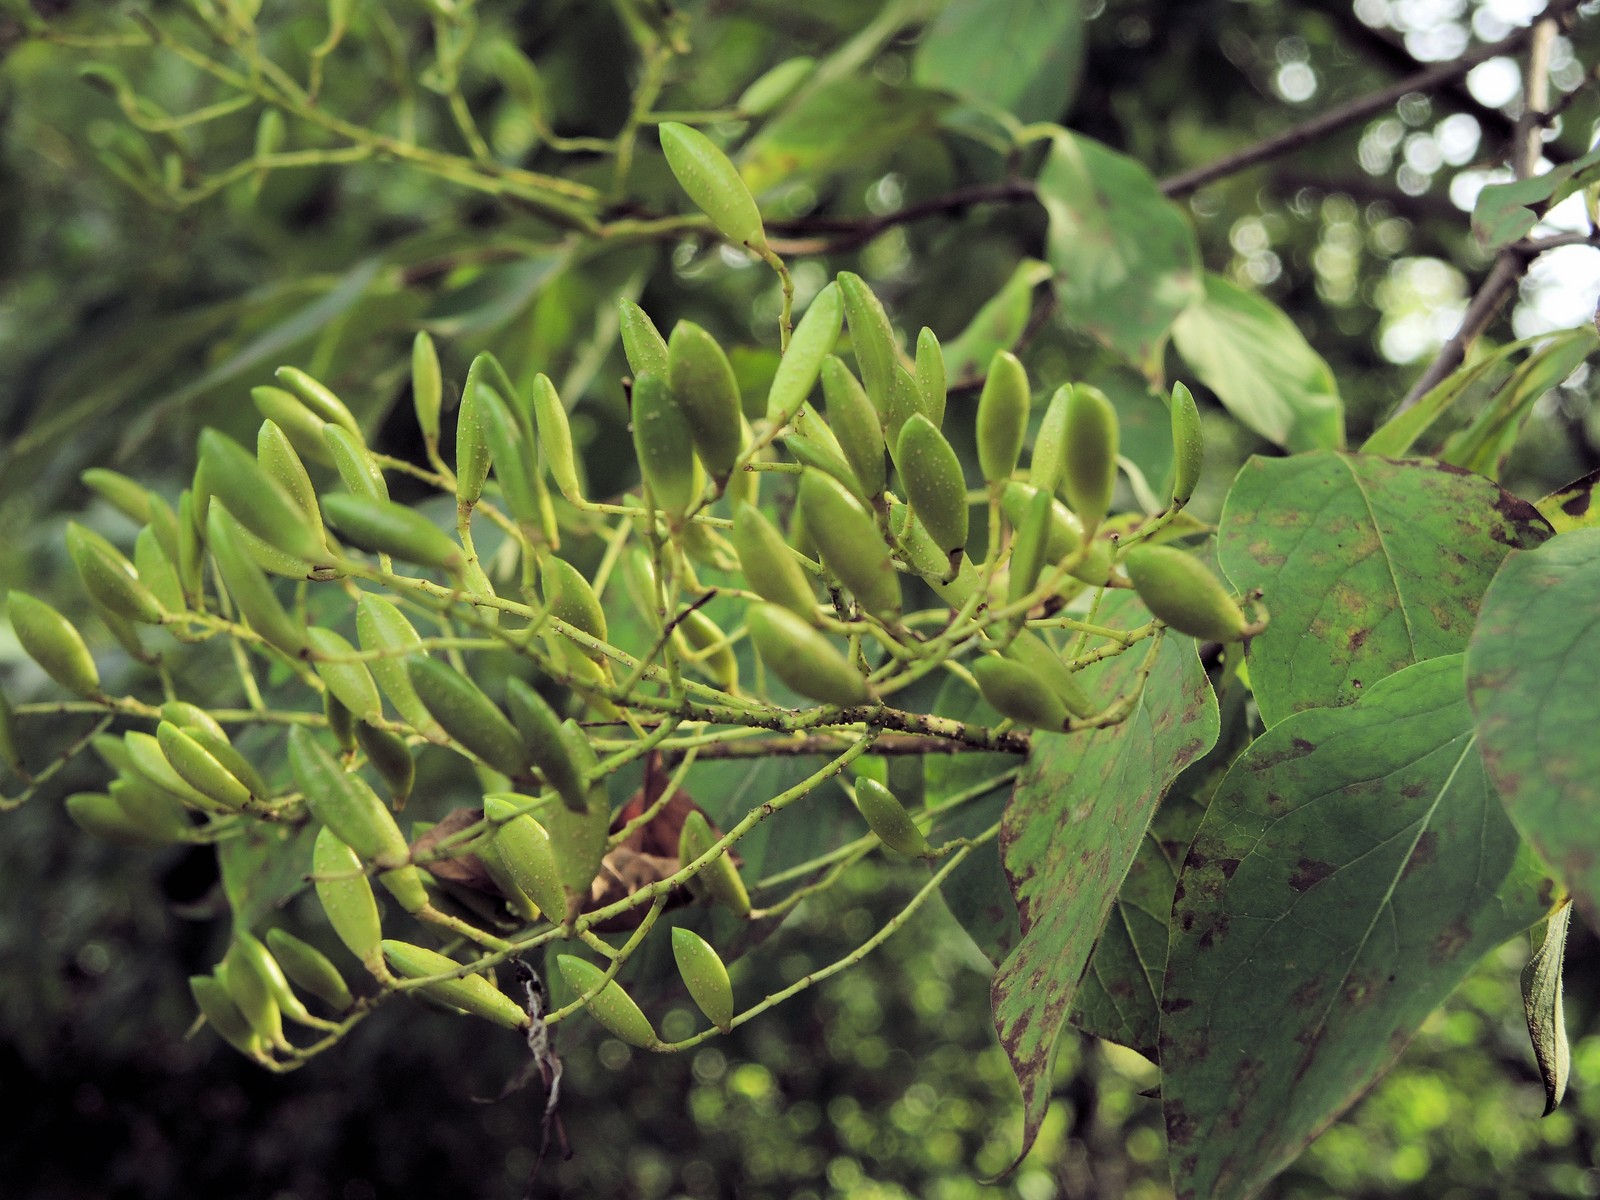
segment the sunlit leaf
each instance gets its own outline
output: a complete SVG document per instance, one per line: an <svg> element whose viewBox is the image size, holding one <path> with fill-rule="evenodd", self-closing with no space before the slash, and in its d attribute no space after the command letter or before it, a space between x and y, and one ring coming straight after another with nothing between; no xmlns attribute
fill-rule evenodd
<svg viewBox="0 0 1600 1200"><path fill-rule="evenodd" d="M1059 119L1076 91L1084 57L1083 16L1079 0L955 0L944 7L919 41L912 68L917 82L1008 110L1024 122Z"/></svg>

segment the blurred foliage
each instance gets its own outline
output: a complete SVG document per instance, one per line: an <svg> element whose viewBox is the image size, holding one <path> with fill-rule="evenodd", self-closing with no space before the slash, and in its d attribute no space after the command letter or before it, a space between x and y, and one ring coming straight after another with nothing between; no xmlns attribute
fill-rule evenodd
<svg viewBox="0 0 1600 1200"><path fill-rule="evenodd" d="M351 403L380 451L411 455L406 346L419 326L438 334L450 380L487 348L522 382L545 370L567 397L595 495L624 489L622 360L615 336L615 295L636 296L663 328L688 316L731 345L750 394L770 372L778 299L765 270L708 243L689 223L638 228L685 211L647 135L621 189L599 144L625 130L652 44L687 38L693 52L668 64L655 110L723 114L711 127L753 154L793 147L727 109L766 69L798 53L862 73L860 104L897 104L892 134L820 168L781 162L762 204L773 230L813 251L793 257L801 302L838 269L860 270L888 300L900 326L953 337L1044 243L1045 216L1029 202L962 206L856 241L827 222L864 221L1008 174L985 113L909 93L928 71L917 38L938 4L690 4L666 17L653 0L534 4L484 0L456 90L484 147L476 153L438 71L453 4L353 4L352 32L324 55L316 108L470 164L432 172L376 154L244 172L208 193L209 181L251 158L262 135L258 104L170 134L139 134L82 67L107 62L170 114L218 103L228 89L142 38L128 11L66 0L11 1L0 16L0 583L67 578L60 523L88 502L76 473L90 463L115 465L174 496L189 476L194 433L208 423L241 435L257 422L244 398L280 361L299 361ZM215 884L208 856L118 852L70 835L61 812L35 805L8 817L0 853L0 1092L28 1101L0 1150L0 1180L25 1197L518 1195L537 1139L537 1117L516 1099L478 1108L520 1061L517 1039L413 1007L389 1006L336 1055L286 1079L261 1074L208 1036L181 1040L193 1008L180 980L216 959ZM564 1193L623 1196L1156 1197L1169 1193L1152 1071L1130 1054L1066 1035L1057 1062L1056 1103L1028 1164L1001 1186L974 1181L1007 1165L1019 1132L1015 1086L990 1030L984 962L946 914L926 911L859 969L688 1057L650 1060L576 1021L562 1033L572 1162L545 1169ZM1450 332L1487 261L1466 230L1472 192L1498 163L1517 100L1488 86L1419 96L1290 156L1207 185L1188 199L1205 266L1274 300L1333 369L1357 445ZM1490 41L1509 32L1500 3L1087 0L1076 94L1015 97L1169 177L1460 51L1469 30ZM1566 1108L1539 1123L1542 1096L1514 1002L1521 946L1494 956L1428 1024L1391 1076L1271 1187L1276 1197L1579 1197L1600 1191L1600 1041L1596 939L1576 929L1569 957L1575 1086ZM734 975L798 977L856 944L919 881L913 868L877 867L801 911ZM1540 403L1504 481L1531 498L1600 465L1590 374L1582 368ZM1023 355L1036 380L1114 375L1099 350L1037 299ZM559 213L482 184L511 170L542 172L595 190L609 239L576 237ZM1583 65L1600 61L1592 19L1560 41L1554 80L1575 95L1550 144L1551 157L1582 152L1596 116ZM328 39L327 5L300 0L263 7L262 52L298 62ZM1264 444L1212 406L1206 411L1209 466L1195 509L1212 517L1237 464ZM1521 335L1585 320L1569 279L1533 272L1511 325ZM7 692L31 699L42 680L10 641L0 640ZM283 153L332 145L290 120ZM79 517L117 537L128 528L102 504ZM152 3L152 16L180 28L183 4ZM80 1150L57 1149L66 1122Z"/></svg>

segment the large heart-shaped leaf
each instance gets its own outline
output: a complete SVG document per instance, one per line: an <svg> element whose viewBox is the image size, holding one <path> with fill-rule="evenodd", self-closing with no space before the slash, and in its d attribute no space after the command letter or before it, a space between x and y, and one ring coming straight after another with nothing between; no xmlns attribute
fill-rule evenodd
<svg viewBox="0 0 1600 1200"><path fill-rule="evenodd" d="M1548 860L1591 925L1600 927L1600 738L1596 738L1596 679L1600 674L1600 529L1582 529L1561 535L1535 551L1509 555L1486 595L1467 655L1467 685L1482 741L1482 757L1513 821Z"/></svg>
<svg viewBox="0 0 1600 1200"><path fill-rule="evenodd" d="M1478 602L1508 548L1535 546L1548 536L1548 525L1532 506L1504 492L1489 480L1441 465L1324 452L1274 460L1252 457L1241 470L1226 502L1218 534L1219 562L1238 589L1263 588L1272 624L1249 645L1251 681L1263 719L1270 726L1299 710L1348 704L1383 677L1415 662L1464 650L1475 619Z"/></svg>
<svg viewBox="0 0 1600 1200"><path fill-rule="evenodd" d="M1195 234L1182 210L1162 195L1154 178L1143 165L1094 141L1061 130L1056 133L1037 182L1038 196L1050 219L1046 257L1056 272L1055 289L1065 316L1151 377L1158 375L1161 352L1176 317L1201 295L1199 253Z"/></svg>
<svg viewBox="0 0 1600 1200"><path fill-rule="evenodd" d="M1171 634L1157 648L1151 674L1132 713L1122 723L1085 734L1039 734L1001 826L1002 858L1021 920L1021 940L997 973L991 992L996 1028L1022 1089L1024 1104L1023 1155L1031 1146L1045 1114L1050 1092L1050 1067L1057 1038L1069 1015L1089 958L1160 799L1180 771L1210 748L1218 733L1217 705L1191 639ZM1087 683L1102 700L1130 686L1145 654L1136 649L1094 670Z"/></svg>
<svg viewBox="0 0 1600 1200"><path fill-rule="evenodd" d="M1463 655L1451 655L1415 665L1379 683L1349 707L1300 712L1265 733L1237 763L1214 798L1187 858L1175 901L1160 1036L1163 1099L1174 1182L1179 1198L1234 1200L1253 1195L1386 1070L1421 1023L1489 949L1537 921L1548 906L1549 886L1501 810L1481 767L1463 684Z"/></svg>
<svg viewBox="0 0 1600 1200"><path fill-rule="evenodd" d="M1343 407L1332 371L1308 343L1284 311L1259 294L1238 287L1221 276L1206 273L1203 299L1182 312L1173 329L1175 343L1185 362L1242 424L1278 445L1296 451L1344 447Z"/></svg>

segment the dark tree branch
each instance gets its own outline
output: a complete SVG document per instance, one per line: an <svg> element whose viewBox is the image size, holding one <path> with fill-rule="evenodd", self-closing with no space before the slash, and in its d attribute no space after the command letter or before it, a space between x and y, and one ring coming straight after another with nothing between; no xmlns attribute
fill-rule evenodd
<svg viewBox="0 0 1600 1200"><path fill-rule="evenodd" d="M772 239L772 246L781 253L808 254L835 252L859 248L890 228L935 216L962 212L978 204L995 203L1014 203L1035 199L1035 186L1030 180L1015 179L996 184L977 185L957 190L878 215L858 218L805 217L766 222L767 231L779 234L831 234L835 237Z"/></svg>

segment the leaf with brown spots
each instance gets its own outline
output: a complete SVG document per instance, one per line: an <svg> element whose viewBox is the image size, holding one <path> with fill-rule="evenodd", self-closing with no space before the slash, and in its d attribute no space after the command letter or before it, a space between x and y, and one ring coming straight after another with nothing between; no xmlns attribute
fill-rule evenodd
<svg viewBox="0 0 1600 1200"><path fill-rule="evenodd" d="M1510 817L1549 862L1591 927L1600 927L1600 738L1596 738L1596 679L1600 672L1600 528L1566 532L1538 550L1510 555L1489 590L1467 656L1467 695L1477 718L1483 760Z"/></svg>
<svg viewBox="0 0 1600 1200"><path fill-rule="evenodd" d="M1221 568L1240 590L1263 588L1272 624L1248 646L1251 681L1262 716L1269 727L1300 710L1348 704L1390 674L1414 663L1465 650L1483 594L1509 549L1534 547L1550 536L1550 526L1535 509L1484 478L1436 463L1321 452L1284 459L1251 458L1240 471L1227 499L1217 537Z"/></svg>
<svg viewBox="0 0 1600 1200"><path fill-rule="evenodd" d="M1462 654L1416 664L1372 686L1351 706L1296 713L1260 737L1224 780L1194 840L1174 902L1159 1047L1172 1173L1178 1197L1235 1200L1254 1195L1389 1067L1414 1031L1488 950L1540 919L1542 874L1501 809L1481 768L1463 686Z"/></svg>
<svg viewBox="0 0 1600 1200"><path fill-rule="evenodd" d="M1179 772L1207 751L1219 732L1216 702L1191 639L1173 636L1163 640L1141 699L1124 723L1089 733L1062 735L1039 733L1001 825L1001 856L1020 918L1021 940L998 971L991 992L995 1026L1023 1091L1025 1123L1020 1162L1039 1131L1049 1100L1053 1051L1093 951L1159 801ZM1094 695L1111 697L1129 686L1145 655L1138 649L1084 673ZM1108 602L1101 613L1119 608Z"/></svg>

